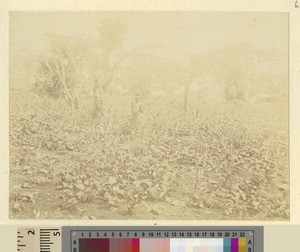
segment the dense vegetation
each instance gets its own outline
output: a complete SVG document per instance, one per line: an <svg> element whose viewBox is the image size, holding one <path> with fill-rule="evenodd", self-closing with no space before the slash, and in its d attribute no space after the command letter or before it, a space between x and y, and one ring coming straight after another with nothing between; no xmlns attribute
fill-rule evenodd
<svg viewBox="0 0 300 252"><path fill-rule="evenodd" d="M119 113L104 119L91 121L88 108L83 108L75 115L71 117L61 101L41 98L33 95L29 101L27 96L12 105L10 115L10 129L11 183L16 186L11 188L11 215L32 218L41 214L45 218L65 218L66 211L70 211L69 218L102 218L126 218L135 216L142 209L147 212L144 216L159 218L184 218L247 219L285 219L289 217L288 137L280 117L275 125L273 119L279 116L272 114L266 104L260 104L252 113L246 105L229 104L223 108L209 109L197 114L180 112L172 105L167 106L161 111L159 106L149 107L138 127L131 128L128 120L121 107ZM104 213L105 209L117 211ZM161 204L171 205L165 209ZM94 213L84 215L85 211ZM262 110L259 115L257 109Z"/></svg>

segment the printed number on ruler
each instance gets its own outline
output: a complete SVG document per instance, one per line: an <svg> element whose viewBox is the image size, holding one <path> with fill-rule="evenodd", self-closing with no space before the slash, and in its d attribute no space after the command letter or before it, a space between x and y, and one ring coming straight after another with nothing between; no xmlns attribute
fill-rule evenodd
<svg viewBox="0 0 300 252"><path fill-rule="evenodd" d="M17 251L20 252L61 252L61 228L18 228L17 233Z"/></svg>

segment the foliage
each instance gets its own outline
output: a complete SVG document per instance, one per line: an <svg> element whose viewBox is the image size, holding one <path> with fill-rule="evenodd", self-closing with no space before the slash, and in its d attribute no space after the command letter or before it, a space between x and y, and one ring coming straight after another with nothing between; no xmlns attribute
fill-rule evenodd
<svg viewBox="0 0 300 252"><path fill-rule="evenodd" d="M46 62L40 62L40 63L36 72L35 78L35 82L33 86L33 91L42 96L48 96L54 98L58 98L62 96L62 92L59 85L59 76L49 70L45 63Z"/></svg>
<svg viewBox="0 0 300 252"><path fill-rule="evenodd" d="M50 183L58 200L63 201L61 209L72 209L78 212L78 204L91 205L101 204L114 211L123 210L122 214L133 215L137 206L146 203L151 206L161 202L190 209L202 216L215 213L219 219L239 218L244 219L285 219L289 217L288 141L287 130L279 119L274 124L274 115L261 109L262 114L252 113L247 107L239 108L235 105L230 105L214 110L204 110L198 114L181 112L172 104L165 104L164 110L159 110L159 104L148 106L138 127L130 129L128 119L129 111L121 110L122 106L108 117L91 121L88 112L88 108L83 108L71 117L64 108L62 100L43 99L33 95L29 100L20 101L22 106L12 105L10 119L10 145L18 150L11 153L12 166L26 171L27 177L22 183L27 182L22 189L12 191L13 202L11 206L16 214L27 209L16 204L33 204L43 192L40 187L44 183ZM46 179L38 181L28 178L28 169L33 174L39 174ZM30 197L19 195L20 191L31 191L36 190ZM147 210L159 217L160 213L151 207Z"/></svg>

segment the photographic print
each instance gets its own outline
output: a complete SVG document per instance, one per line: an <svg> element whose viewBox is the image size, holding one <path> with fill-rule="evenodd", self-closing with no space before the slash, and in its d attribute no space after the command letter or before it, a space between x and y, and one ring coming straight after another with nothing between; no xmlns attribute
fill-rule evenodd
<svg viewBox="0 0 300 252"><path fill-rule="evenodd" d="M289 13L244 12L156 11L130 11L104 12L10 12L9 23L9 219L165 220L290 220L289 120Z"/></svg>

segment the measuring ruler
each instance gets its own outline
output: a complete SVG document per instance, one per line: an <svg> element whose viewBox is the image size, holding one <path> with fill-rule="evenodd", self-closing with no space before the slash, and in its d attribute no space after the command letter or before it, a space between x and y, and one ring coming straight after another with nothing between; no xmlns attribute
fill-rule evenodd
<svg viewBox="0 0 300 252"><path fill-rule="evenodd" d="M189 252L191 246L197 249L208 249L207 245L214 251L222 251L226 252L230 251L247 252L263 252L263 227L247 226L209 226L189 226L191 227L183 226L132 226L128 227L122 226L64 226L60 227L43 228L39 227L31 228L23 227L17 228L17 251L24 252L86 252L97 251L108 252L123 251L124 246L130 250L127 251L137 251L141 252L148 251L150 247L153 251L159 250L160 246L166 246L164 251L171 251L170 247L185 247Z"/></svg>
<svg viewBox="0 0 300 252"><path fill-rule="evenodd" d="M21 227L17 229L17 251L20 252L61 252L62 237L61 236L62 233L61 228L36 228L38 227L33 228Z"/></svg>

